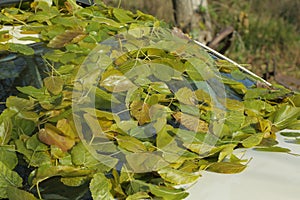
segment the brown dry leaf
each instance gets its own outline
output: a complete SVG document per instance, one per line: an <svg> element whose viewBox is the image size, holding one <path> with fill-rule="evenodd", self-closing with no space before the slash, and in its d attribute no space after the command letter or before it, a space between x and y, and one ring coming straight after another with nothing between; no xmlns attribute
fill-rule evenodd
<svg viewBox="0 0 300 200"><path fill-rule="evenodd" d="M176 120L176 121L180 122L183 126L192 131L199 132L207 132L208 130L208 124L204 121L196 117L186 114L180 112L176 112L173 116Z"/></svg>
<svg viewBox="0 0 300 200"><path fill-rule="evenodd" d="M67 151L72 148L75 144L75 140L72 139L68 137L61 135L58 129L55 127L49 124L46 124L45 128L40 130L38 134L38 136L39 140L48 145L54 145L60 148L61 150L66 152Z"/></svg>
<svg viewBox="0 0 300 200"><path fill-rule="evenodd" d="M139 124L142 125L146 123L147 123L151 122L149 110L149 105L141 101L133 101L130 106L131 113L133 117L137 120L138 120Z"/></svg>
<svg viewBox="0 0 300 200"><path fill-rule="evenodd" d="M47 46L53 48L61 48L68 44L74 40L76 40L77 42L78 38L84 39L85 33L84 34L83 30L66 30L65 32L56 36L51 40L50 41Z"/></svg>

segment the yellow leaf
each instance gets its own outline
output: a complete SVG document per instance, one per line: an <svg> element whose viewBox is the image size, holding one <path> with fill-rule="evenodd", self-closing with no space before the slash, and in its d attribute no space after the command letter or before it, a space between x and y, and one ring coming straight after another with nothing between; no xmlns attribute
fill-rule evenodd
<svg viewBox="0 0 300 200"><path fill-rule="evenodd" d="M62 92L63 87L64 83L63 79L57 76L53 76L51 77L46 77L44 80L44 84L47 89L51 94L56 95L57 95Z"/></svg>
<svg viewBox="0 0 300 200"><path fill-rule="evenodd" d="M186 114L180 112L176 112L178 113L173 114L173 116L176 120L176 121L180 122L183 126L192 131L199 132L207 132L208 130L208 124L204 121L196 117Z"/></svg>
<svg viewBox="0 0 300 200"><path fill-rule="evenodd" d="M131 113L134 118L138 121L140 125L151 122L149 111L149 105L141 101L133 101L130 106Z"/></svg>

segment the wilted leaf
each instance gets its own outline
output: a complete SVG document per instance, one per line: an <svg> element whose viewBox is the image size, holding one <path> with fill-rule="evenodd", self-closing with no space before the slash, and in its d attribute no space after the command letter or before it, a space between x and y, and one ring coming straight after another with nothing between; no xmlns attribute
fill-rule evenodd
<svg viewBox="0 0 300 200"><path fill-rule="evenodd" d="M71 42L71 41L77 37L82 36L86 35L85 34L82 30L66 30L65 32L56 36L51 40L50 41L47 46L53 48L61 48L65 46Z"/></svg>
<svg viewBox="0 0 300 200"><path fill-rule="evenodd" d="M66 136L61 135L58 129L57 129L49 124L43 129L40 129L38 136L39 140L48 145L55 145L60 148L64 151L67 151L72 148L75 144L75 140Z"/></svg>
<svg viewBox="0 0 300 200"><path fill-rule="evenodd" d="M173 117L185 127L190 130L197 132L199 132L206 133L208 130L208 124L204 121L196 117L186 114L180 112L176 112L178 113L173 114Z"/></svg>
<svg viewBox="0 0 300 200"><path fill-rule="evenodd" d="M142 125L146 123L152 122L151 121L149 111L149 105L141 101L133 101L130 106L130 110L133 117L138 120L139 124Z"/></svg>

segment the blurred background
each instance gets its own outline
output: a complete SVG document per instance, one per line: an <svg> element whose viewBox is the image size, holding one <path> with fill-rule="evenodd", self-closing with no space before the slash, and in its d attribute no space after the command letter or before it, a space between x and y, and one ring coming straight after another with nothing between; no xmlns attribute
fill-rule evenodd
<svg viewBox="0 0 300 200"><path fill-rule="evenodd" d="M180 28L191 37L207 45L239 63L270 82L281 84L293 90L300 90L300 30L300 0L196 0L103 0L107 5L128 9L134 12L138 10L151 14L173 26Z"/></svg>

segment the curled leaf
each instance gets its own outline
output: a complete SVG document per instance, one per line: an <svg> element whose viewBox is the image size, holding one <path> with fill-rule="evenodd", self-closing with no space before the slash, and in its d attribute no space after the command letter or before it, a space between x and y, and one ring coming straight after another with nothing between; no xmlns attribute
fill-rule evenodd
<svg viewBox="0 0 300 200"><path fill-rule="evenodd" d="M64 151L67 151L72 148L75 144L75 140L70 138L66 136L61 135L61 132L56 128L48 124L44 129L40 129L38 136L39 140L48 145L55 145L60 148Z"/></svg>

